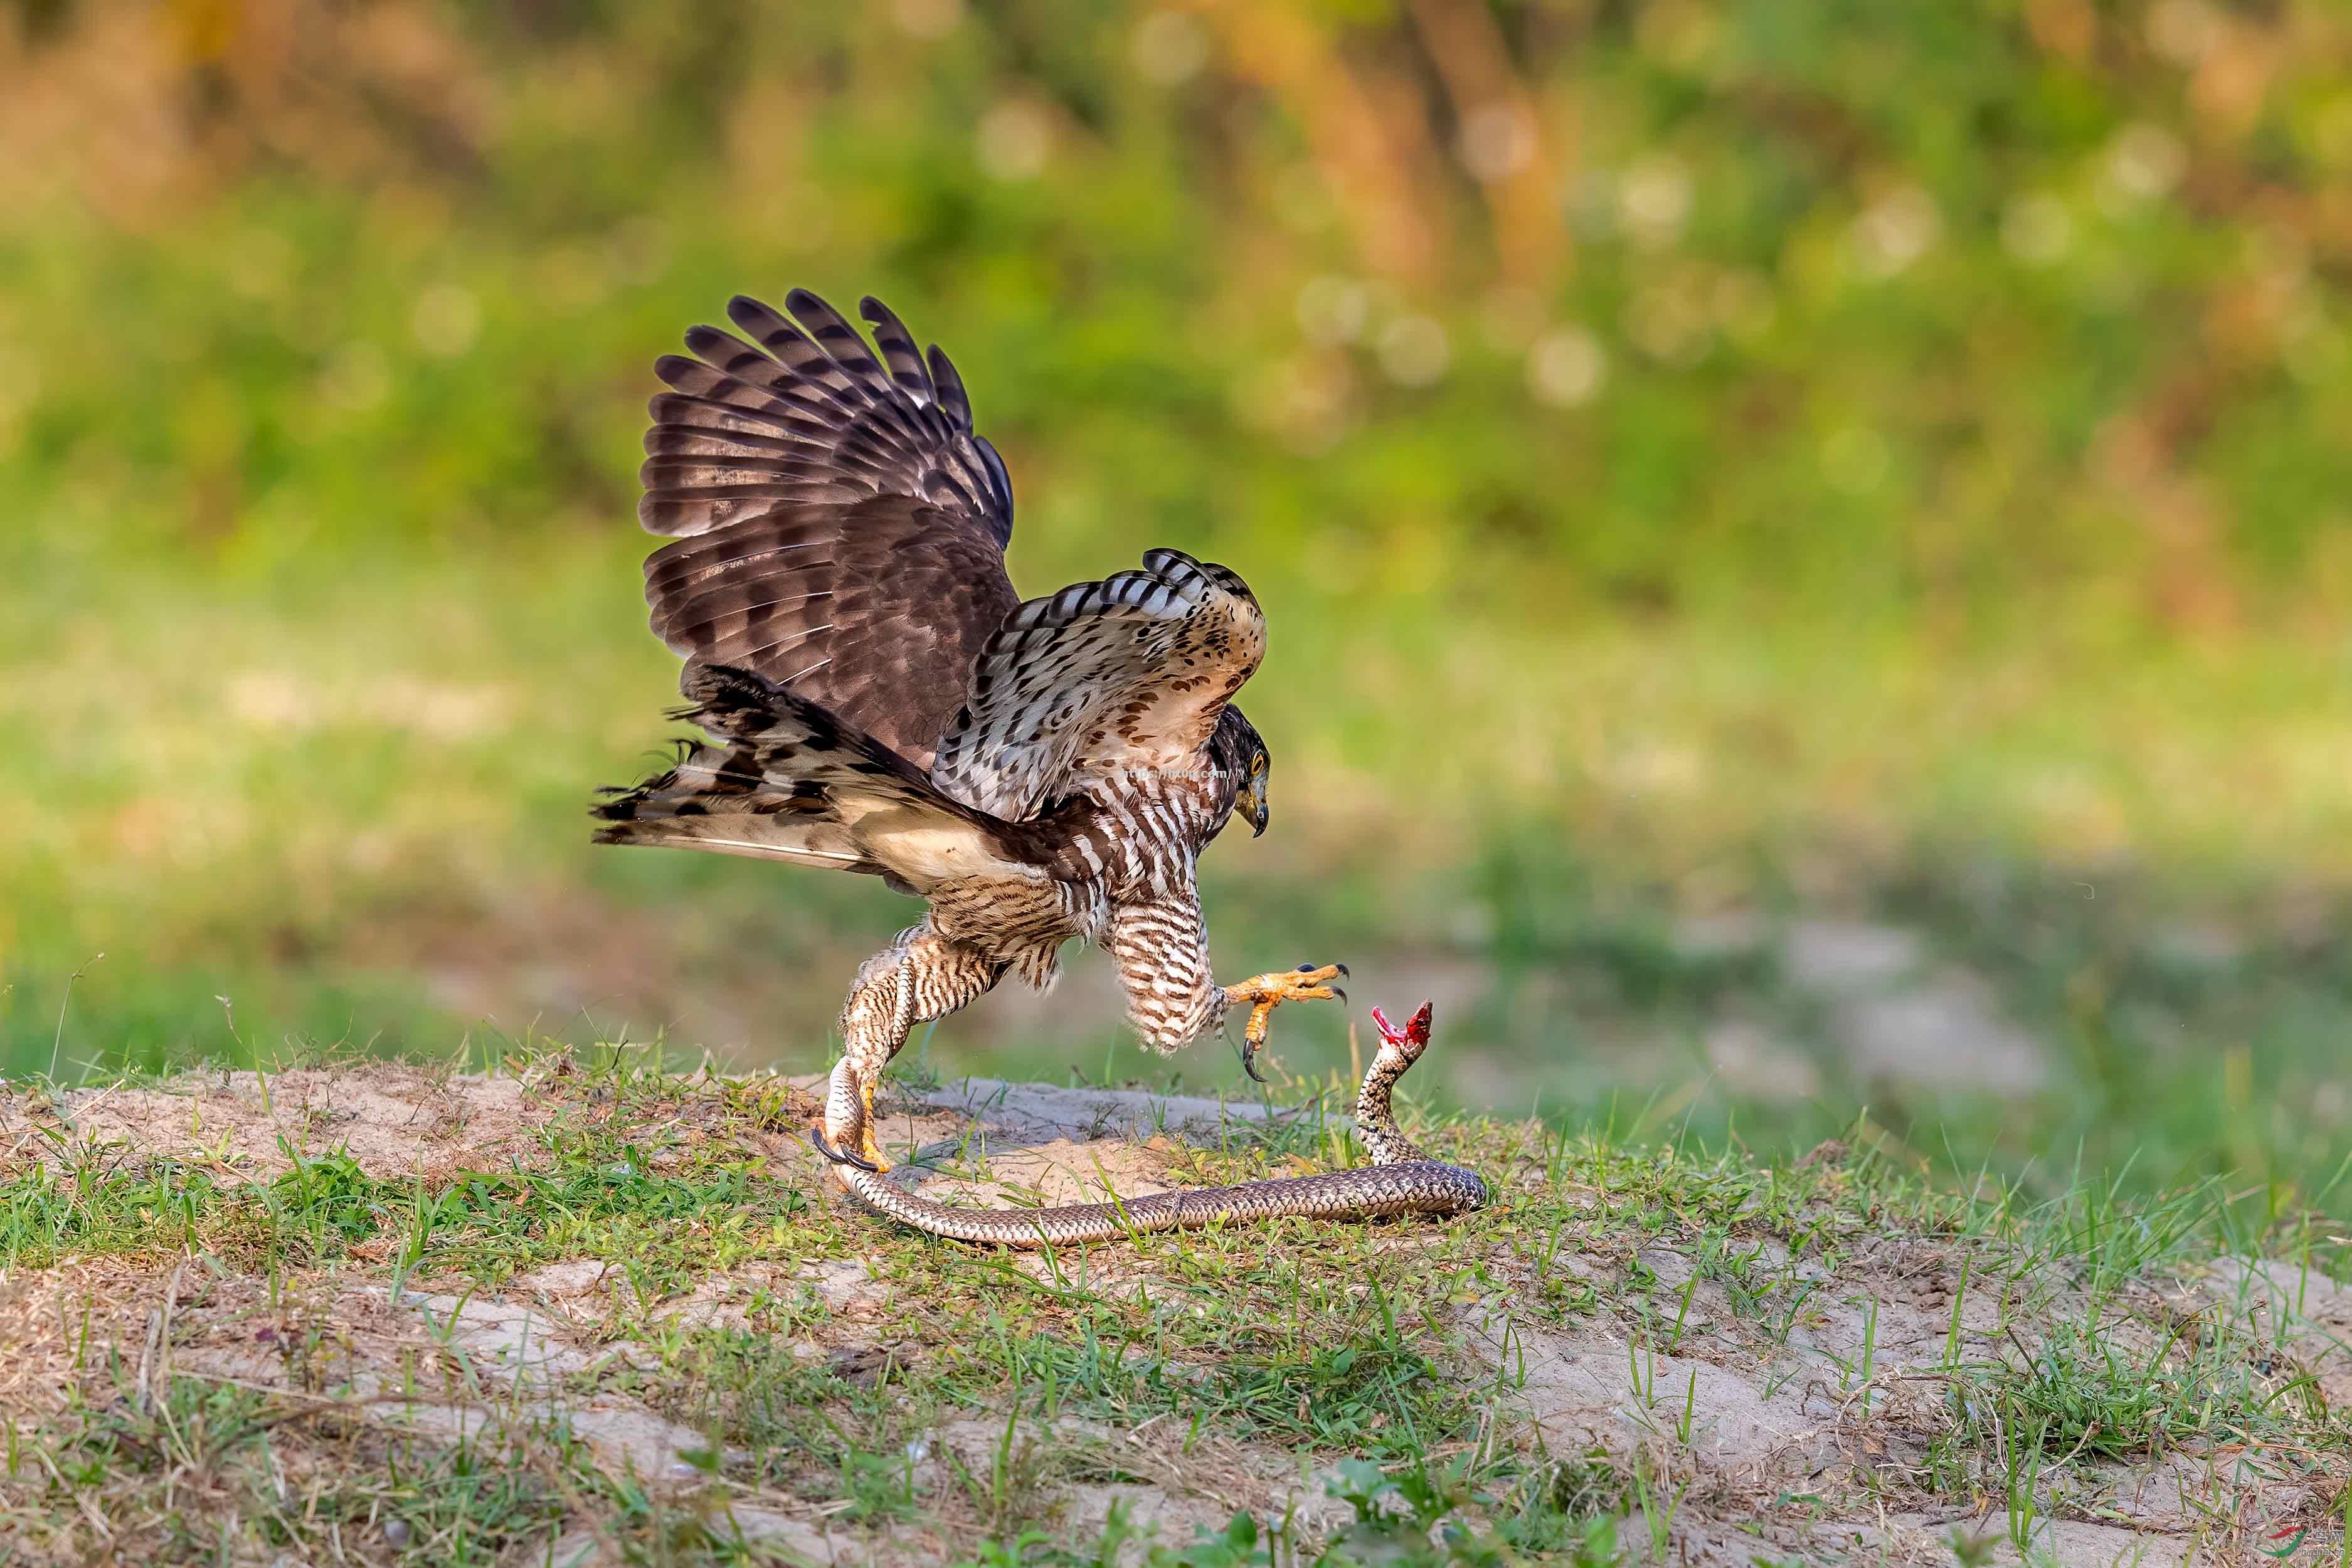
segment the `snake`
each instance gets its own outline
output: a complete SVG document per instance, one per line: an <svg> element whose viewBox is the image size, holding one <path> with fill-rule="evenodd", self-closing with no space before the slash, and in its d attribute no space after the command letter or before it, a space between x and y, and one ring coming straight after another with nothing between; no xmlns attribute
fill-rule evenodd
<svg viewBox="0 0 2352 1568"><path fill-rule="evenodd" d="M1370 1160L1370 1165L1315 1174L1168 1192L1097 1203L1030 1208L977 1208L950 1205L919 1196L833 1148L821 1135L811 1140L830 1161L844 1186L869 1209L915 1229L957 1241L1026 1250L1125 1239L1149 1233L1271 1220L1294 1215L1329 1220L1362 1220L1408 1215L1449 1216L1480 1209L1490 1200L1486 1184L1471 1169L1429 1158L1399 1130L1390 1101L1395 1084L1423 1054L1430 1038L1433 1008L1426 1001L1402 1026L1391 1026L1378 1007L1371 1011L1382 1045L1361 1079L1355 1105L1355 1135ZM859 1102L841 1148L856 1149L864 1130Z"/></svg>

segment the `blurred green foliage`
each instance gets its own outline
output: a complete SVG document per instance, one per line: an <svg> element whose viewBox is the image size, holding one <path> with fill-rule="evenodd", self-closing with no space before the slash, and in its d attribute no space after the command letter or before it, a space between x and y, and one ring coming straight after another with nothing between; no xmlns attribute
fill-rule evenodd
<svg viewBox="0 0 2352 1568"><path fill-rule="evenodd" d="M1348 946L1498 977L1473 1006L1504 1090L1604 1100L1622 1077L1587 1054L1663 1028L1690 1048L1621 1083L1703 1072L1701 1036L1727 996L1777 1008L1770 974L1689 962L1674 922L1727 910L1898 914L1999 972L2030 1026L2105 1051L2061 1064L2046 1115L1979 1124L2006 1159L2068 1136L2117 1159L2189 1097L2168 1158L2321 1174L2347 1112L2310 1110L2352 1015L2327 918L2351 856L2345 611L2352 603L2352 14L2322 0L1872 5L1851 0L1349 0L1108 5L1069 0L881 0L870 6L19 0L0 37L0 751L9 1066L273 1050L289 1034L432 1047L482 1016L610 1031L618 1017L810 1062L839 980L907 909L870 889L679 857L591 856L581 842L583 791L636 770L672 675L636 605L633 471L650 358L737 291L877 292L955 356L1015 477L1015 580L1036 593L1172 542L1236 564L1268 603L1276 645L1248 700L1276 752L1276 836L1211 856L1220 953L1252 969ZM2188 998L2137 976L2185 919L2230 928L2222 977ZM1864 1080L1836 1074L1817 1109L1755 1112L1792 1133L1839 1123ZM1299 1058L1337 1060L1337 1036L1302 1020ZM1735 1119L1741 1099L1711 1087L1691 1113ZM63 979L103 950L61 1026ZM2085 908L2076 886L2138 889Z"/></svg>

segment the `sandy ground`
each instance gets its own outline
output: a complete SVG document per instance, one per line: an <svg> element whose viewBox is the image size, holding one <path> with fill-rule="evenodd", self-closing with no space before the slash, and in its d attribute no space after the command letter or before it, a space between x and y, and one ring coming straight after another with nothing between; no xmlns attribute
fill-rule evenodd
<svg viewBox="0 0 2352 1568"><path fill-rule="evenodd" d="M1917 1469L1950 1384L1942 1372L1954 1341L1955 1255L1930 1238L1892 1234L1846 1258L1779 1343L1757 1332L1713 1279L1694 1288L1675 1352L1643 1346L1626 1310L1605 1309L1564 1328L1532 1309L1525 1263L1498 1256L1489 1289L1449 1307L1468 1377L1509 1390L1487 1442L1550 1454L1643 1455L1681 1491L1670 1538L1675 1562L1746 1564L1769 1540L1775 1560L1949 1562L1953 1536L1998 1535L2002 1510L1989 1497L1953 1499L1940 1512L1885 1505ZM616 1359L656 1364L645 1342L604 1333L624 1281L592 1258L541 1266L494 1290L460 1295L431 1282L395 1291L379 1268L330 1272L284 1289L192 1258L150 1265L95 1257L0 1276L0 1407L37 1424L56 1404L93 1335L131 1365L142 1389L174 1373L334 1401L372 1421L452 1438L499 1426L568 1428L607 1467L657 1486L694 1487L704 1437L627 1397L568 1394L564 1378ZM236 1180L271 1177L299 1154L342 1149L373 1174L437 1173L538 1163L562 1098L517 1080L367 1066L279 1075L202 1074L146 1087L0 1096L0 1171L18 1176L81 1159L169 1154ZM958 1202L1068 1201L1157 1190L1186 1152L1266 1112L1220 1100L970 1079L885 1105L884 1144L946 1159L926 1186ZM2213 1451L2091 1471L2062 1520L2037 1539L2047 1561L2083 1568L2229 1560L2220 1543L2336 1506L2279 1455ZM1148 1422L1130 1430L1066 1420L1020 1426L1022 1443L1097 1446L1130 1480L1064 1487L1059 1517L1082 1535L1118 1501L1177 1541L1244 1508L1329 1527L1345 1516L1292 1453ZM2306 1370L2333 1408L2352 1407L2352 1290L2287 1267L2235 1265L2129 1288L2150 1321L2219 1310L2271 1325L2282 1357ZM828 1309L793 1352L849 1366L919 1340L922 1307L857 1255L710 1277L658 1308L662 1321L738 1321L753 1298L807 1291ZM822 1506L739 1509L738 1524L813 1562L920 1561L928 1546L844 1531ZM1691 1258L1660 1247L1559 1259L1556 1266L1613 1289L1633 1262L1667 1294L1691 1279ZM987 1461L1005 1436L1002 1418L949 1422L922 1439L919 1465ZM2010 1292L1976 1289L1958 1314L1960 1348L1983 1354L2019 1331ZM1105 1293L1154 1283L1130 1253L1106 1247L1063 1267ZM587 1531L567 1538L557 1561L603 1561L604 1547ZM811 1159L779 1133L778 1159Z"/></svg>

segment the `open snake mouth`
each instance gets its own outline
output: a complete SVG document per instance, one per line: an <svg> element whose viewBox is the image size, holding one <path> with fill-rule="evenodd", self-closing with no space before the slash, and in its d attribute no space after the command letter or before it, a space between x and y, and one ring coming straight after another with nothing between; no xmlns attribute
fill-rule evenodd
<svg viewBox="0 0 2352 1568"><path fill-rule="evenodd" d="M1381 1008L1376 1005L1370 1009L1371 1018L1386 1044L1396 1046L1416 1056L1429 1043L1433 1019L1433 1002L1425 1000L1402 1026L1391 1024Z"/></svg>

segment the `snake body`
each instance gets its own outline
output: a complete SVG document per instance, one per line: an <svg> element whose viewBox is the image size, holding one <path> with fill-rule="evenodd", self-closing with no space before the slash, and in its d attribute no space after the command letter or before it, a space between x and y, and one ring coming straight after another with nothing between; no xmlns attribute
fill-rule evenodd
<svg viewBox="0 0 2352 1568"><path fill-rule="evenodd" d="M1101 1203L1025 1209L986 1209L954 1206L915 1195L878 1173L836 1156L835 1169L845 1187L871 1209L914 1228L954 1240L1027 1249L1124 1238L1148 1232L1263 1221L1288 1215L1349 1220L1416 1215L1445 1216L1482 1208L1489 1199L1486 1185L1476 1172L1429 1158L1398 1130L1390 1100L1395 1084L1420 1057L1428 1041L1432 1010L1426 1003L1402 1028L1392 1028L1374 1008L1383 1044L1360 1083L1355 1109L1357 1136L1372 1162L1369 1166L1307 1176L1161 1193Z"/></svg>

